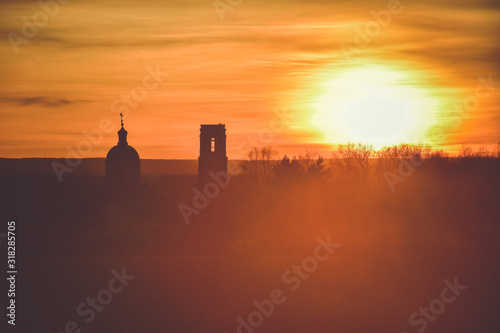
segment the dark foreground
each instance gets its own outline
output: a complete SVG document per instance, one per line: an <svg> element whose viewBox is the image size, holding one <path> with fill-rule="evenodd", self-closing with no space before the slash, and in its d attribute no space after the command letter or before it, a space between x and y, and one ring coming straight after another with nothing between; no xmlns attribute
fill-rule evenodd
<svg viewBox="0 0 500 333"><path fill-rule="evenodd" d="M112 193L102 187L103 178L98 176L70 177L61 184L51 175L26 175L11 173L2 176L2 233L6 232L8 219L17 221L16 326L4 325L14 332L245 332L454 332L500 332L500 259L500 181L498 160L448 166L422 165L392 192L385 182L367 182L321 176L277 179L257 190L251 178L233 177L230 183L186 224L178 208L181 202L193 207L192 189L196 180L193 176L154 176L142 178L146 186L134 193ZM2 257L6 257L6 239L1 239ZM3 304L7 304L6 292L2 292ZM2 325L9 319L2 313Z"/></svg>

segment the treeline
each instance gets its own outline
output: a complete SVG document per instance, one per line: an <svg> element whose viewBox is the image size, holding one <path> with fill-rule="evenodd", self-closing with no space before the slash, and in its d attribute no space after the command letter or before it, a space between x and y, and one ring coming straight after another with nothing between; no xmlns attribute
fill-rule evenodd
<svg viewBox="0 0 500 333"><path fill-rule="evenodd" d="M291 181L300 182L307 179L312 179L375 185L381 183L392 184L403 181L418 168L425 164L427 168L449 168L453 166L468 166L495 161L496 165L500 159L500 147L495 151L489 151L483 148L476 150L464 145L457 156L452 156L442 149L437 150L428 145L420 144L402 144L386 147L376 150L372 145L359 143L347 143L339 145L327 160L322 156L307 152L303 155L295 156L284 155L279 159L278 152L272 147L268 146L251 148L240 169L241 175L251 181L255 190L262 191L267 184L279 184Z"/></svg>

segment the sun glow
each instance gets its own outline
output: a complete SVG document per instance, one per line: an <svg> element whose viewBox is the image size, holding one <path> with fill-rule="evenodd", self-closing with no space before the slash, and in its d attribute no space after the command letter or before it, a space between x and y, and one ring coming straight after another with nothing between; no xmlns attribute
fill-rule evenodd
<svg viewBox="0 0 500 333"><path fill-rule="evenodd" d="M352 142L361 142L371 144L378 148L387 145L392 145L404 142L411 143L426 142L426 133L430 127L435 125L436 116L439 110L439 103L422 84L421 80L412 73L391 69L381 66L370 66L344 71L323 83L324 91L316 100L312 107L314 111L310 120L312 125L323 134L325 141L329 143Z"/></svg>

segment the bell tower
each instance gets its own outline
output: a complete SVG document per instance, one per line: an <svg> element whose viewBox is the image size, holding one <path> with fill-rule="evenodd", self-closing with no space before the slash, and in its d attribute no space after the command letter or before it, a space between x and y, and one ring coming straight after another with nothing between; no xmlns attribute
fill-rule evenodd
<svg viewBox="0 0 500 333"><path fill-rule="evenodd" d="M209 179L210 172L216 173L222 171L227 172L227 163L228 159L226 155L226 130L224 124L219 124L217 125L201 125L200 134L200 153L198 161L198 181L203 182Z"/></svg>

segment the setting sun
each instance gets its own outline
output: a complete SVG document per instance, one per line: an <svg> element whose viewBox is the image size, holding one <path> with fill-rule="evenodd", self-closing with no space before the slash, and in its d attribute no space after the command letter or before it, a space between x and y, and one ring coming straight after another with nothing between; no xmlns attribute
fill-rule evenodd
<svg viewBox="0 0 500 333"><path fill-rule="evenodd" d="M324 83L324 91L313 106L315 112L311 119L312 125L323 134L326 143L351 141L368 143L378 147L405 142L418 143L426 140L426 131L435 124L436 115L439 111L439 101L432 97L426 89L417 85L422 79L413 73L395 70L382 66L368 66L345 71L332 75L332 79Z"/></svg>

